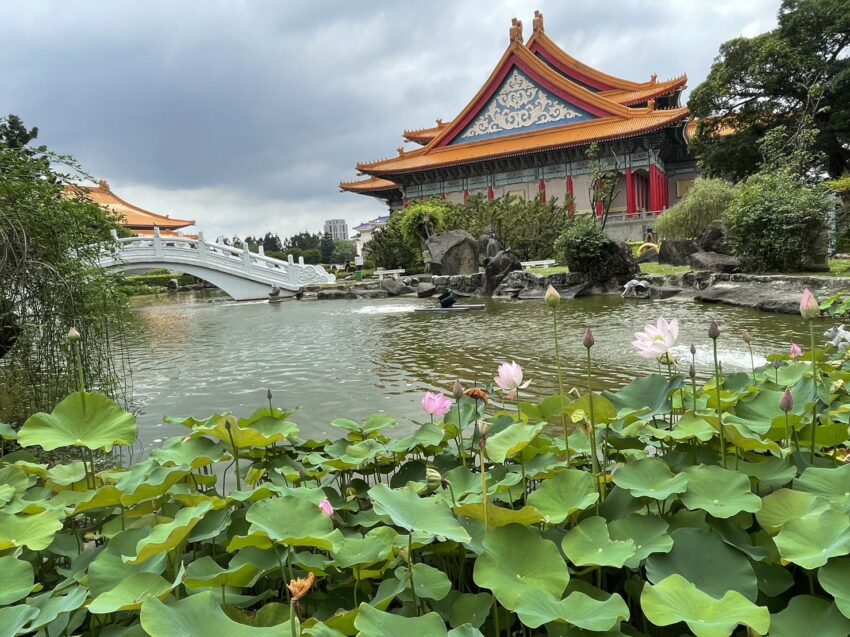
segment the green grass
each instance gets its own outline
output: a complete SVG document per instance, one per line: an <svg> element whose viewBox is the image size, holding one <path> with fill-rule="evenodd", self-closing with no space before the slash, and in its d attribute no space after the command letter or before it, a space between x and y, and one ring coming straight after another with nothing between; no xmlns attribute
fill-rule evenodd
<svg viewBox="0 0 850 637"><path fill-rule="evenodd" d="M686 266L677 266L673 265L650 262L648 263L643 263L639 266L642 273L648 275L660 275L662 276L677 275L693 270L693 268Z"/></svg>

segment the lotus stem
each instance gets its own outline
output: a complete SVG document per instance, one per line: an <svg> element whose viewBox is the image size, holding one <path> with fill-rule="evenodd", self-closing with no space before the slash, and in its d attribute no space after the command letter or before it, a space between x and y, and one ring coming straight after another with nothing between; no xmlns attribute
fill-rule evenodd
<svg viewBox="0 0 850 637"><path fill-rule="evenodd" d="M818 420L818 413L817 404L818 398L816 360L816 340L813 320L809 318L809 326L811 350L811 358L813 381L812 414L812 429L810 459L810 464L814 464L815 459L816 441L816 436Z"/></svg>
<svg viewBox="0 0 850 637"><path fill-rule="evenodd" d="M600 496L600 500L604 501L605 495L605 490L600 482L600 472L597 455L595 419L593 400L592 383L592 372L590 348L587 348L587 379L590 419L590 429L589 436L591 448L591 463L593 475Z"/></svg>
<svg viewBox="0 0 850 637"><path fill-rule="evenodd" d="M75 367L76 369L78 389L81 393L86 391L85 381L80 349L79 348L79 339L72 339L71 344Z"/></svg>
<svg viewBox="0 0 850 637"><path fill-rule="evenodd" d="M713 353L715 373L715 385L717 405L716 406L716 411L718 419L719 434L720 440L721 465L725 470L726 464L725 434L723 427L721 409L721 392L720 388L721 380L718 361L717 346L717 339L713 337Z"/></svg>
<svg viewBox="0 0 850 637"><path fill-rule="evenodd" d="M290 616L291 637L300 637L300 622L298 618L297 606L297 602L294 598L290 602L291 609Z"/></svg>
<svg viewBox="0 0 850 637"><path fill-rule="evenodd" d="M754 385L757 385L756 374L755 376L754 357L751 343L747 343L749 350L751 361L751 367Z"/></svg>
<svg viewBox="0 0 850 637"><path fill-rule="evenodd" d="M459 435L458 450L461 462L465 468L465 458L463 446L463 440L462 425L460 403L460 399L456 399L456 407L458 422L458 431Z"/></svg>
<svg viewBox="0 0 850 637"><path fill-rule="evenodd" d="M791 463L791 459L790 436L790 431L788 411L785 411L785 425L784 432L785 442L785 446L788 452L788 459L790 465Z"/></svg>
<svg viewBox="0 0 850 637"><path fill-rule="evenodd" d="M241 492L241 479L239 467L238 449L236 447L232 432L230 423L226 422L225 426L229 436L234 455L235 471L237 490Z"/></svg>
<svg viewBox="0 0 850 637"><path fill-rule="evenodd" d="M566 416L563 409L564 388L563 383L563 374L560 354L559 343L557 328L557 311L553 309L553 330L558 381L559 389L559 395L562 401L561 414L567 465L570 466L570 455L568 439L568 430Z"/></svg>
<svg viewBox="0 0 850 637"><path fill-rule="evenodd" d="M412 593L415 612L417 616L420 615L420 606L418 597L415 588L413 569L412 537L412 532L408 536L408 563L409 583Z"/></svg>
<svg viewBox="0 0 850 637"><path fill-rule="evenodd" d="M489 530L488 500L487 489L486 464L484 457L484 453L486 442L485 435L482 433L479 437L479 458L482 487L482 497L484 516L484 525L485 535Z"/></svg>

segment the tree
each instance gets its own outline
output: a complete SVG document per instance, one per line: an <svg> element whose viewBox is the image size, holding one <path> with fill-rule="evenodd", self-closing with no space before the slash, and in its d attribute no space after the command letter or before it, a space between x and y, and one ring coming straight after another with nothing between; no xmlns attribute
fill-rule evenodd
<svg viewBox="0 0 850 637"><path fill-rule="evenodd" d="M689 101L690 110L699 122L692 148L704 171L710 176L723 176L738 180L757 171L764 159L757 142L767 132L784 125L786 132L782 146L786 153L810 151L811 166L800 167L802 171L823 172L838 176L850 168L850 58L846 55L850 41L850 5L844 0L782 0L776 29L751 38L741 37L724 42L706 80L695 89Z"/></svg>
<svg viewBox="0 0 850 637"><path fill-rule="evenodd" d="M698 178L683 200L661 215L655 223L654 228L659 237L673 239L696 239L709 227L722 225L724 212L735 197L735 189L730 183L722 179Z"/></svg>
<svg viewBox="0 0 850 637"><path fill-rule="evenodd" d="M283 246L278 234L272 234L271 232L267 232L263 238L262 243L265 253L282 251Z"/></svg>
<svg viewBox="0 0 850 637"><path fill-rule="evenodd" d="M38 132L38 128L34 127L28 130L19 116L10 113L6 118L0 121L0 143L8 148L17 149L23 149L33 140L37 138ZM47 149L43 146L36 149L25 149L30 154L37 152L43 152Z"/></svg>
<svg viewBox="0 0 850 637"><path fill-rule="evenodd" d="M324 233L321 238L319 247L322 263L329 264L333 256L334 248L334 241L329 233Z"/></svg>
<svg viewBox="0 0 850 637"><path fill-rule="evenodd" d="M315 249L319 248L321 240L321 236L318 234L313 234L305 231L292 236L285 240L283 246L284 250L295 248L302 250Z"/></svg>
<svg viewBox="0 0 850 637"><path fill-rule="evenodd" d="M616 155L612 154L614 162L612 167L602 159L601 149L598 144L592 143L586 152L586 156L590 162L591 178L589 189L589 197L594 218L599 220L601 229L605 229L610 208L618 193L617 188L619 180L618 161Z"/></svg>
<svg viewBox="0 0 850 637"><path fill-rule="evenodd" d="M354 242L350 240L334 240L334 249L331 261L333 263L339 264L354 260L356 255L356 246Z"/></svg>

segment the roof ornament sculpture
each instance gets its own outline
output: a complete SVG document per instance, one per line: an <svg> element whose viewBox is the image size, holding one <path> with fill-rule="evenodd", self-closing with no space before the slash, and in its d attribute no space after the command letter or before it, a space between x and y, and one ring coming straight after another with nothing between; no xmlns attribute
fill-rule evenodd
<svg viewBox="0 0 850 637"><path fill-rule="evenodd" d="M650 80L652 84L655 84L657 81L657 73L653 73L651 74L651 78Z"/></svg>
<svg viewBox="0 0 850 637"><path fill-rule="evenodd" d="M535 10L534 14L533 23L533 33L544 33L544 24L543 15L540 10Z"/></svg>
<svg viewBox="0 0 850 637"><path fill-rule="evenodd" d="M102 179L97 182L99 187L103 190L110 192L111 190L107 181L103 179Z"/></svg>
<svg viewBox="0 0 850 637"><path fill-rule="evenodd" d="M523 28L522 21L515 17L511 22L511 26L509 30L509 37L511 42L519 42L521 45L524 41L523 34Z"/></svg>
<svg viewBox="0 0 850 637"><path fill-rule="evenodd" d="M399 156L404 156L406 151L405 152L405 148L402 146L396 148L397 151Z"/></svg>

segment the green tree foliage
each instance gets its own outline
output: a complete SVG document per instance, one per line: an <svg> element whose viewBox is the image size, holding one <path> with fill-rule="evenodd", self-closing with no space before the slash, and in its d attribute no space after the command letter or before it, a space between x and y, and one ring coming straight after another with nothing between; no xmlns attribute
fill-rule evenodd
<svg viewBox="0 0 850 637"><path fill-rule="evenodd" d="M419 271L423 266L422 253L418 241L412 246L405 241L401 226L404 213L398 212L391 215L387 224L373 232L372 238L365 246L365 257L379 267L390 269L403 268L409 271Z"/></svg>
<svg viewBox="0 0 850 637"><path fill-rule="evenodd" d="M595 215L579 217L570 223L554 243L554 252L559 261L567 266L571 272L591 272L605 255L609 254L616 249L616 242L604 232L596 222Z"/></svg>
<svg viewBox="0 0 850 637"><path fill-rule="evenodd" d="M292 248L296 248L301 250L316 249L320 248L321 236L319 233L310 233L305 231L294 235L286 239L283 243L283 249L287 250Z"/></svg>
<svg viewBox="0 0 850 637"><path fill-rule="evenodd" d="M806 185L786 170L760 172L749 177L738 186L735 197L726 211L724 220L729 242L746 271L800 271L805 269L820 243L824 241L826 213L832 205L828 191L823 187Z"/></svg>
<svg viewBox="0 0 850 637"><path fill-rule="evenodd" d="M86 198L84 191L66 191L66 185L85 177L70 159L20 145L22 139L34 137L36 129L27 132L20 121L4 120L0 126L0 272L0 406L0 420L18 420L35 409L49 409L75 385L69 366L68 329L74 325L81 334L84 370L87 385L115 395L120 393L124 369L118 369L112 347L122 338L125 305L114 278L96 266L95 261L111 242L110 231L117 228L116 218ZM67 175L50 165L68 169Z"/></svg>
<svg viewBox="0 0 850 637"><path fill-rule="evenodd" d="M591 210L595 212L601 209L601 215L594 215L594 221L599 217L601 228L605 228L611 206L618 193L617 188L619 181L618 159L613 155L614 163L613 167L603 160L601 148L598 144L592 143L586 152L586 156L590 162L591 176L589 191L589 200L591 204Z"/></svg>
<svg viewBox="0 0 850 637"><path fill-rule="evenodd" d="M685 239L695 239L708 227L721 225L725 211L734 198L735 190L731 184L723 179L698 178L683 200L664 213L655 224L655 230L660 238Z"/></svg>
<svg viewBox="0 0 850 637"><path fill-rule="evenodd" d="M329 233L324 233L321 238L319 248L322 263L331 263L334 251L334 241Z"/></svg>
<svg viewBox="0 0 850 637"><path fill-rule="evenodd" d="M262 240L262 244L265 252L278 251L282 250L283 246L281 241L277 233L273 234L271 232L267 232L264 236Z"/></svg>
<svg viewBox="0 0 850 637"><path fill-rule="evenodd" d="M707 174L740 179L758 170L764 158L759 151L758 140L768 131L784 125L788 132L785 146L789 153L808 143L804 136L810 132L816 159L815 170L826 170L836 177L850 168L850 58L845 54L850 41L850 5L844 0L783 0L779 12L777 29L751 38L741 37L724 42L706 80L693 91L689 103L692 114L699 119L698 133L691 147ZM735 134L720 137L722 129L732 129Z"/></svg>
<svg viewBox="0 0 850 637"><path fill-rule="evenodd" d="M31 141L37 138L38 132L38 128L34 127L28 130L19 116L10 113L5 119L0 120L0 142L8 148L17 149L25 149L30 154L39 151L43 152L45 149L41 147L37 149L26 148Z"/></svg>
<svg viewBox="0 0 850 637"><path fill-rule="evenodd" d="M347 261L353 261L356 255L356 247L354 242L350 240L338 240L334 240L334 248L331 260L332 263L341 264L345 263Z"/></svg>

